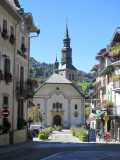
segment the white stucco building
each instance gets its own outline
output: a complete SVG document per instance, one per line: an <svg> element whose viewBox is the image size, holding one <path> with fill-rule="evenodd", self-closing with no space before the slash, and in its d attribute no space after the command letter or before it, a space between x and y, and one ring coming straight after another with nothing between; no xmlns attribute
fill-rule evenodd
<svg viewBox="0 0 120 160"><path fill-rule="evenodd" d="M84 124L85 120L84 113L84 99L82 95L73 84L73 83L62 76L58 74L53 74L36 92L33 99L33 102L36 106L40 106L40 110L42 113L46 113L44 115L44 119L43 124L45 127L49 126L60 125L65 128L67 128L73 125L80 126L78 125Z"/></svg>

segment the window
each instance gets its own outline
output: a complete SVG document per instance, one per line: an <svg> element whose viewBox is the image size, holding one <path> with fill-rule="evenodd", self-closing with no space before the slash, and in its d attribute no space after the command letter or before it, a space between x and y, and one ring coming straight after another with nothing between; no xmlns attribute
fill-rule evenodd
<svg viewBox="0 0 120 160"><path fill-rule="evenodd" d="M25 47L25 37L22 36L21 39L21 46L23 43Z"/></svg>
<svg viewBox="0 0 120 160"><path fill-rule="evenodd" d="M4 73L6 74L10 73L10 60L7 58L5 58L5 68Z"/></svg>
<svg viewBox="0 0 120 160"><path fill-rule="evenodd" d="M26 52L25 41L25 37L22 36L21 39L21 49L22 53L25 53Z"/></svg>
<svg viewBox="0 0 120 160"><path fill-rule="evenodd" d="M3 23L3 31L7 33L7 22L4 18Z"/></svg>
<svg viewBox="0 0 120 160"><path fill-rule="evenodd" d="M24 100L22 99L18 99L18 120L23 119L23 112L24 104Z"/></svg>
<svg viewBox="0 0 120 160"><path fill-rule="evenodd" d="M74 74L72 74L72 80L74 80Z"/></svg>
<svg viewBox="0 0 120 160"><path fill-rule="evenodd" d="M75 104L75 109L77 109L77 104Z"/></svg>
<svg viewBox="0 0 120 160"><path fill-rule="evenodd" d="M9 102L9 95L7 94L3 94L3 108L8 108Z"/></svg>
<svg viewBox="0 0 120 160"><path fill-rule="evenodd" d="M60 109L62 109L62 103L60 103Z"/></svg>
<svg viewBox="0 0 120 160"><path fill-rule="evenodd" d="M69 74L69 80L71 80L71 74Z"/></svg>
<svg viewBox="0 0 120 160"><path fill-rule="evenodd" d="M55 103L53 103L53 109L55 109Z"/></svg>
<svg viewBox="0 0 120 160"><path fill-rule="evenodd" d="M53 103L53 109L57 108L55 109L57 109L61 108L59 109L62 109L62 103L56 102L58 103Z"/></svg>
<svg viewBox="0 0 120 160"><path fill-rule="evenodd" d="M10 34L13 35L14 35L14 27L11 26L11 30Z"/></svg>
<svg viewBox="0 0 120 160"><path fill-rule="evenodd" d="M7 105L8 105L8 97L4 96L4 104Z"/></svg>
<svg viewBox="0 0 120 160"><path fill-rule="evenodd" d="M57 110L59 107L59 103L57 101L56 106Z"/></svg>

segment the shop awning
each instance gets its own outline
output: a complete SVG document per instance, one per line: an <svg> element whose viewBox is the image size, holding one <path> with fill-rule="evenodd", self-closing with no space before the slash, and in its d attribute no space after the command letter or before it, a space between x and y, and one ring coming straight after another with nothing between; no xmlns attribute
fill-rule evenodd
<svg viewBox="0 0 120 160"><path fill-rule="evenodd" d="M95 118L95 119L99 119L97 118L106 112L107 111L102 111L96 115Z"/></svg>
<svg viewBox="0 0 120 160"><path fill-rule="evenodd" d="M86 122L88 125L91 121L95 120L95 117L93 117L89 118Z"/></svg>
<svg viewBox="0 0 120 160"><path fill-rule="evenodd" d="M111 65L112 66L108 66L102 71L97 75L101 76L104 76L109 74L114 71L114 67Z"/></svg>

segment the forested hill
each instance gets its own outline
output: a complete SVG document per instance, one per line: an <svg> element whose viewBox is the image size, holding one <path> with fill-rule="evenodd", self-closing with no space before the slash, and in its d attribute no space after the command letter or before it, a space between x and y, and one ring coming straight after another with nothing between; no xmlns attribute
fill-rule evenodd
<svg viewBox="0 0 120 160"><path fill-rule="evenodd" d="M48 64L44 62L41 63L37 61L33 58L31 56L30 61L30 77L34 79L36 79L40 82L38 83L43 83L46 79L47 78L51 75L52 75L52 74L54 70L54 68L53 64ZM94 77L94 74L88 73L83 72L85 71L78 70L78 80L81 81L85 80L87 76L88 77L91 79L95 78Z"/></svg>

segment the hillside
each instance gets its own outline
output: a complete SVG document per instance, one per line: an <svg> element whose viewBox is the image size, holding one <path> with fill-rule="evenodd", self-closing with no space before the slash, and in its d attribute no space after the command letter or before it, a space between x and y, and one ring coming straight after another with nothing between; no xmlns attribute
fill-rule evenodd
<svg viewBox="0 0 120 160"><path fill-rule="evenodd" d="M41 63L37 61L33 58L31 56L30 61L30 78L35 79L41 84L51 75L53 74L54 69L54 65L52 64L48 64L44 62ZM94 78L94 74L92 73L85 73L84 71L78 70L78 81L79 81L78 85L81 86L82 86L84 93L85 93L86 88L91 84L90 81Z"/></svg>

